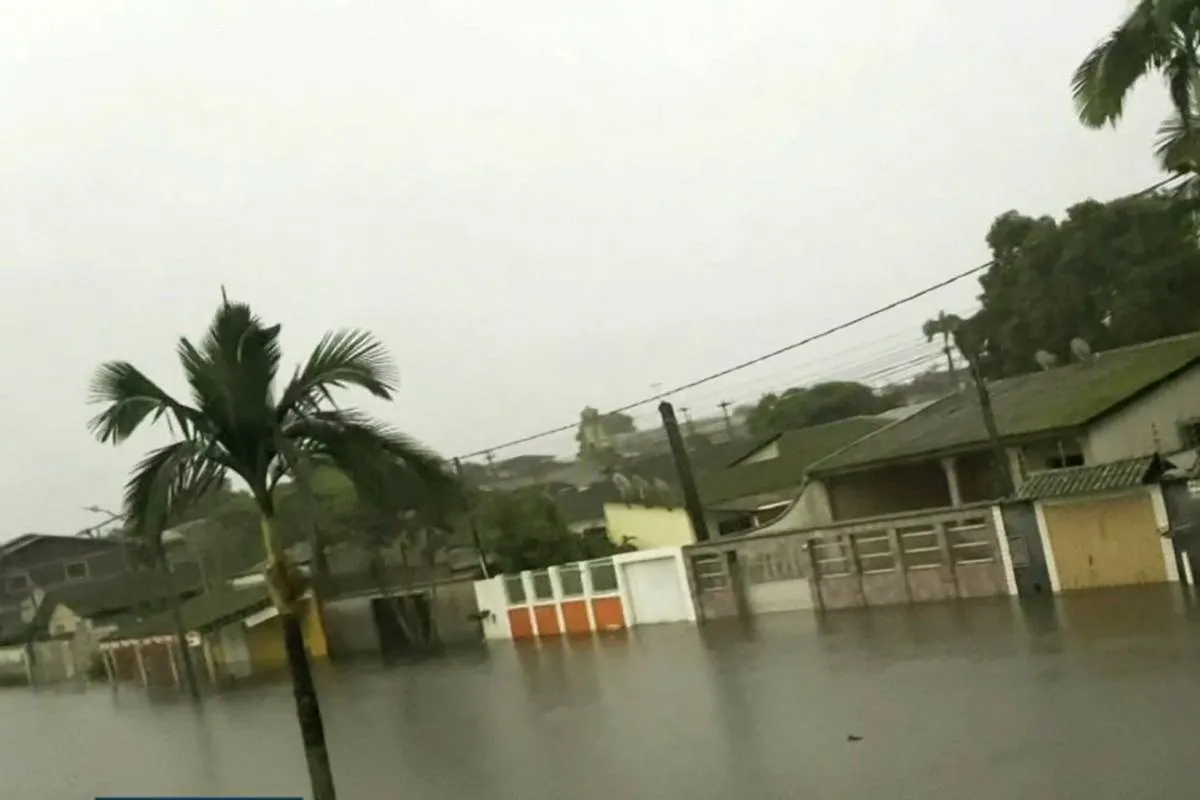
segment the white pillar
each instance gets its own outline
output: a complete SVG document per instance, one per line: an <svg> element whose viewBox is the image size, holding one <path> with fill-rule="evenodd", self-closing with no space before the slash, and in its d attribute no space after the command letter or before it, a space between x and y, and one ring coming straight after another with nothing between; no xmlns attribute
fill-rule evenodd
<svg viewBox="0 0 1200 800"><path fill-rule="evenodd" d="M941 465L945 475L949 491L951 506L956 507L963 505L956 467L956 459L952 457L941 458Z"/></svg>

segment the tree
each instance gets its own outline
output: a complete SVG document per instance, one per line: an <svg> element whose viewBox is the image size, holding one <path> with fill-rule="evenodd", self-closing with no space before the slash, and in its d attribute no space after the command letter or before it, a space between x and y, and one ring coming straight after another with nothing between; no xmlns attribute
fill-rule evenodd
<svg viewBox="0 0 1200 800"><path fill-rule="evenodd" d="M1071 360L1070 340L1080 336L1098 350L1124 346L1195 330L1198 323L1195 310L1200 300L1200 250L1194 218L1166 195L1154 194L1103 203L1089 200L1069 208L1061 223L1049 217L1032 218L1013 211L998 216L987 235L994 262L980 278L982 307L971 323L978 328L980 373L993 378L1028 372L1037 368L1036 354L1040 349L1055 355L1062 364Z"/></svg>
<svg viewBox="0 0 1200 800"><path fill-rule="evenodd" d="M1072 79L1072 90L1079 118L1086 125L1097 128L1120 121L1128 94L1141 79L1158 73L1166 81L1174 110L1174 122L1166 122L1159 136L1174 128L1178 138L1191 139L1200 73L1200 3L1196 0L1139 0L1125 20L1086 56L1077 68ZM1189 159L1187 164L1175 163L1172 168L1194 171L1196 162ZM1160 141L1160 155L1171 150L1163 148Z"/></svg>
<svg viewBox="0 0 1200 800"><path fill-rule="evenodd" d="M868 386L854 382L835 381L816 384L810 387L795 387L785 390L782 394L770 393L764 395L748 414L747 425L754 436L769 436L786 430L823 424L854 416L877 414L901 404L902 400L897 393L880 393Z"/></svg>
<svg viewBox="0 0 1200 800"><path fill-rule="evenodd" d="M335 466L356 484L376 481L383 469L404 468L427 486L444 487L455 482L441 460L408 437L358 411L334 404L332 391L356 387L384 400L392 399L397 379L385 347L368 333L352 330L327 334L288 382L276 387L281 358L280 325L266 326L247 305L223 299L199 344L181 338L176 349L191 393L191 404L176 399L129 362L113 361L102 365L91 380L91 401L105 406L90 422L90 429L101 442L120 444L145 424L166 422L176 440L151 452L136 465L124 488L124 512L131 530L148 533L214 490L227 475L243 480L258 510L263 549L268 554L267 585L279 614L314 800L333 800L336 796L321 715L298 614L305 590L300 574L287 561L278 533L276 490L302 459Z"/></svg>
<svg viewBox="0 0 1200 800"><path fill-rule="evenodd" d="M605 537L593 537L573 532L563 519L552 497L543 490L531 488L507 492L482 492L477 503L479 524L484 548L488 559L501 573L510 574L593 558L598 558L635 549L631 540L614 544Z"/></svg>
<svg viewBox="0 0 1200 800"><path fill-rule="evenodd" d="M942 349L946 356L948 373L953 384L957 384L957 378L954 363L952 345L954 336L963 323L962 319L957 315L942 311L934 318L927 320L922 327L922 332L928 343L940 337L942 341Z"/></svg>

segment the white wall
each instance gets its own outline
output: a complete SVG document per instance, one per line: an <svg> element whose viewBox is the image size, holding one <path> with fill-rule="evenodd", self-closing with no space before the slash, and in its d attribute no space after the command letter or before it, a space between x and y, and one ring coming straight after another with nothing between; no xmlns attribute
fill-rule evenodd
<svg viewBox="0 0 1200 800"><path fill-rule="evenodd" d="M1159 387L1120 411L1101 420L1090 428L1084 442L1084 453L1087 464L1097 464L1159 452L1168 453L1182 449L1178 433L1177 422L1200 415L1200 365Z"/></svg>
<svg viewBox="0 0 1200 800"><path fill-rule="evenodd" d="M491 640L512 638L507 610L508 606L503 575L486 580L475 581L474 588L477 606L482 618L482 626L485 638Z"/></svg>
<svg viewBox="0 0 1200 800"><path fill-rule="evenodd" d="M631 586L625 578L629 567L640 562L671 562L672 570L663 570L664 580L669 576L673 583L668 591L681 594L683 600L680 606L683 615L678 618L669 620L662 620L659 613L654 614L662 621L695 622L697 617L687 578L686 566L681 547L674 547L620 554L613 557L618 570L628 625L632 626L640 623L634 610L646 602L657 602L658 596L633 596L638 587Z"/></svg>
<svg viewBox="0 0 1200 800"><path fill-rule="evenodd" d="M629 537L640 550L675 547L694 543L696 539L688 514L684 509L610 503L603 506L609 537L615 543Z"/></svg>

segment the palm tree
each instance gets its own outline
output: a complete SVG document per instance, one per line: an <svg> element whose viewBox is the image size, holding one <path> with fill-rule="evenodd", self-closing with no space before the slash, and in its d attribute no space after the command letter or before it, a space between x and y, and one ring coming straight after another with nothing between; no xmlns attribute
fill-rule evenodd
<svg viewBox="0 0 1200 800"><path fill-rule="evenodd" d="M962 320L959 316L942 311L934 318L928 320L923 324L922 332L928 342L932 342L934 338L941 337L943 351L946 357L950 379L955 388L958 389L958 381L953 357L952 340L956 332L962 324Z"/></svg>
<svg viewBox="0 0 1200 800"><path fill-rule="evenodd" d="M1072 90L1079 119L1087 126L1097 128L1116 123L1123 115L1127 96L1137 82L1154 72L1160 74L1167 84L1176 115L1160 129L1159 156L1172 155L1171 170L1196 171L1196 162L1190 158L1185 162L1178 161L1180 147L1163 146L1163 138L1179 141L1189 139L1197 106L1200 75L1200 0L1139 0L1125 20L1080 63L1072 77Z"/></svg>
<svg viewBox="0 0 1200 800"><path fill-rule="evenodd" d="M268 555L267 584L279 613L314 800L336 800L321 715L299 617L305 589L298 573L287 562L277 534L275 488L304 461L335 466L357 484L375 484L381 474L397 466L429 487L453 486L456 482L439 458L406 436L360 412L334 403L333 390L358 387L381 399L391 399L396 388L396 375L384 346L370 334L352 330L327 334L286 384L275 387L281 359L280 325L266 326L247 305L223 299L199 345L183 337L176 348L190 391L190 404L177 400L129 362L111 361L100 366L91 383L91 401L105 407L88 425L100 442L120 444L146 423L166 422L176 441L149 453L133 469L124 491L124 512L131 530L149 532L216 488L227 474L243 480L258 507L264 549Z"/></svg>

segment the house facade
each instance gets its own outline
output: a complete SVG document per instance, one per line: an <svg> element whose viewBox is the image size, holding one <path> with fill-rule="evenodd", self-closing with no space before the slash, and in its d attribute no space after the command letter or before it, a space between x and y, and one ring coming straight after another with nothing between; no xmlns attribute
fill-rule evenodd
<svg viewBox="0 0 1200 800"><path fill-rule="evenodd" d="M126 558L120 543L112 540L36 534L26 534L0 545L0 609L16 607L36 589L50 590L63 585L117 576L125 574L128 568Z"/></svg>
<svg viewBox="0 0 1200 800"><path fill-rule="evenodd" d="M1088 361L990 383L989 395L1007 466L1017 492L1032 475L1046 470L1090 466L1118 460L1194 448L1200 441L1200 335L1193 334L1095 354ZM812 465L810 476L822 485L830 520L842 521L935 508L957 507L999 499L1001 493L995 460L976 392L964 388Z"/></svg>

